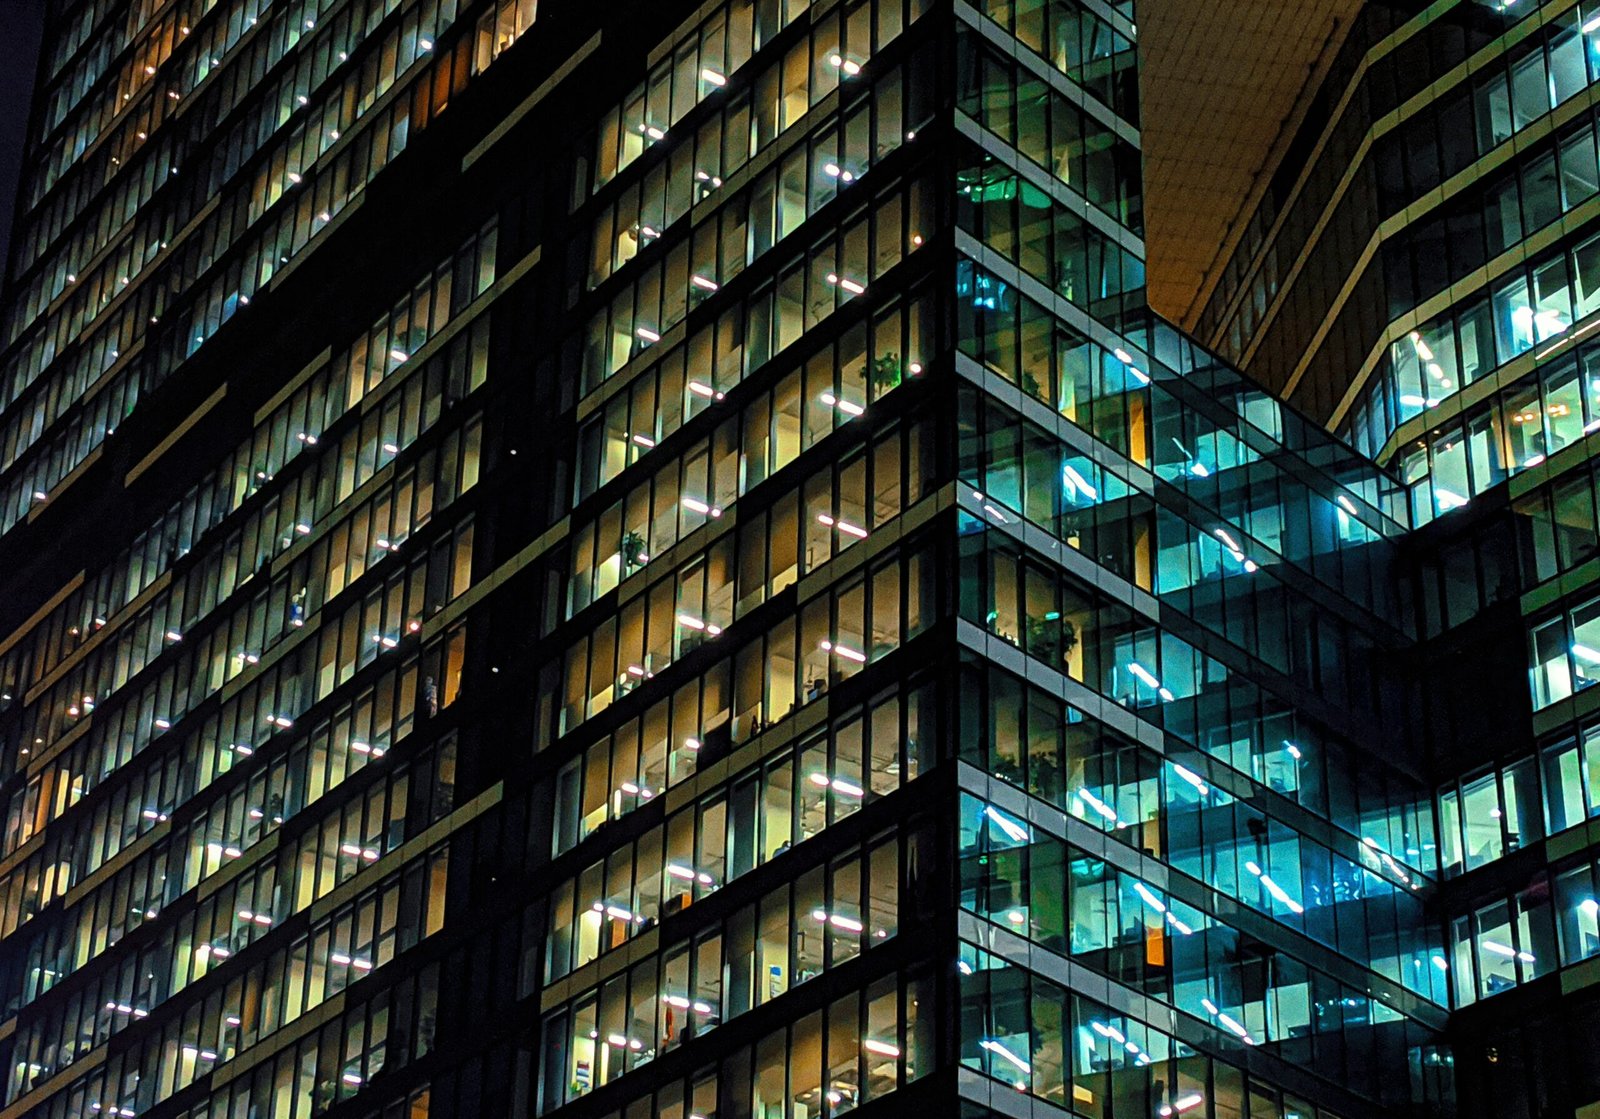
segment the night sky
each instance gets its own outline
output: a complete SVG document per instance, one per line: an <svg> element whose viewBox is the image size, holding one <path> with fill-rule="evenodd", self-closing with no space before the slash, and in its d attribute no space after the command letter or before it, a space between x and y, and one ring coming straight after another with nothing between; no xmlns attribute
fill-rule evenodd
<svg viewBox="0 0 1600 1119"><path fill-rule="evenodd" d="M26 134L45 0L0 0L0 112L0 262L6 261L17 186Z"/></svg>

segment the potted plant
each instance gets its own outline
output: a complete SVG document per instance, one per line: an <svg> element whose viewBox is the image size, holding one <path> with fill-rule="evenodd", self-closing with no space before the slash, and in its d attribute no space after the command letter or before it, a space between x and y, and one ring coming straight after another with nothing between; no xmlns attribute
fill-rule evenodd
<svg viewBox="0 0 1600 1119"><path fill-rule="evenodd" d="M898 386L902 382L903 372L898 353L887 353L874 358L870 366L870 377L876 395L881 395Z"/></svg>
<svg viewBox="0 0 1600 1119"><path fill-rule="evenodd" d="M1053 614L1042 617L1030 615L1025 617L1026 651L1049 663L1054 664L1059 654L1060 644L1059 616Z"/></svg>
<svg viewBox="0 0 1600 1119"><path fill-rule="evenodd" d="M637 531L629 531L622 539L620 554L626 568L631 571L645 565L648 559L646 539Z"/></svg>
<svg viewBox="0 0 1600 1119"><path fill-rule="evenodd" d="M1072 622L1061 618L1056 611L1041 618L1030 615L1025 620L1028 652L1055 666L1065 665L1078 640L1075 626Z"/></svg>

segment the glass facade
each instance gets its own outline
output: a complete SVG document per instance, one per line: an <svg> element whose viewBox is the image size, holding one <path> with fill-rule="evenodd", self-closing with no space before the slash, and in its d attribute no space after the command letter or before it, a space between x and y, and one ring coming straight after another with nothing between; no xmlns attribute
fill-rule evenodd
<svg viewBox="0 0 1600 1119"><path fill-rule="evenodd" d="M59 0L51 6L0 348L0 1049L0 1119L595 1116L599 1119L809 1119L878 1114L1282 1119L1567 1114L1600 1098L1585 990L1600 944L1589 820L1600 813L1596 524L1585 331L1594 168L1587 5L1466 3L1365 17L1359 80L1398 106L1418 95L1396 45L1437 35L1443 69L1480 50L1485 66L1413 114L1399 192L1420 196L1479 166L1450 211L1506 243L1441 259L1408 231L1385 260L1422 318L1388 341L1371 400L1425 400L1352 448L1326 408L1234 369L1254 326L1210 349L1148 310L1136 19L1132 0L736 0L579 6L554 0ZM1215 297L1238 301L1267 267L1253 256Z"/></svg>
<svg viewBox="0 0 1600 1119"><path fill-rule="evenodd" d="M1212 290L1197 324L1203 336L1391 471L1406 495L1397 518L1419 527L1403 544L1401 601L1418 638L1418 700L1438 831L1436 864L1447 946L1440 975L1448 978L1459 1108L1464 1115L1583 1111L1597 1096L1593 1074L1559 1036L1594 1022L1593 982L1583 964L1592 951L1591 748L1596 597L1591 437L1600 423L1593 399L1595 81L1599 22L1585 3L1462 5L1368 5L1319 95L1338 110L1308 120L1295 144L1319 155L1303 167L1285 165Z"/></svg>

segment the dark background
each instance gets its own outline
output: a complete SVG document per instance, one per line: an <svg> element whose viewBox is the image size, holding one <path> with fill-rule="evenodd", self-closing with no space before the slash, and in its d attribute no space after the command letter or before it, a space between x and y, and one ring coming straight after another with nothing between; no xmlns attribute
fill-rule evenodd
<svg viewBox="0 0 1600 1119"><path fill-rule="evenodd" d="M14 212L16 189L22 166L22 157L30 113L30 103L42 28L45 0L0 0L0 264L8 261L9 237Z"/></svg>

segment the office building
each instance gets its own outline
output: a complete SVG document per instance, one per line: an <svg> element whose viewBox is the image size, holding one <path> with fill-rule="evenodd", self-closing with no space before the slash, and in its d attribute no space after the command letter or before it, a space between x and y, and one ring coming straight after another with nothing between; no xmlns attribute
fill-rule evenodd
<svg viewBox="0 0 1600 1119"><path fill-rule="evenodd" d="M1517 580L1573 543L1567 521L1521 514L1535 471L1421 514L1418 485L1242 348L1198 343L1148 309L1138 37L1129 0L729 0L580 4L565 0L63 0L51 7L7 288L0 474L0 773L7 813L0 859L0 1119L597 1116L606 1119L786 1119L911 1114L1259 1119L1566 1114L1600 1099L1584 979L1600 952L1584 785L1582 559L1518 596ZM1469 27L1472 62L1558 39L1566 0L1524 11L1474 2L1389 14L1321 88L1360 81L1395 44ZM1582 328L1552 319L1531 359Z"/></svg>
<svg viewBox="0 0 1600 1119"><path fill-rule="evenodd" d="M1438 808L1442 915L1449 929L1454 1051L1461 1097L1491 1114L1564 1114L1591 1101L1590 1058L1564 1041L1594 1018L1592 843L1584 822L1594 813L1587 758L1593 711L1587 621L1595 602L1589 436L1599 427L1592 365L1597 176L1593 157L1599 21L1592 5L1495 3L1415 10L1369 4L1351 29L1254 211L1245 212L1192 310L1192 327L1266 384L1394 473L1405 487L1420 558L1413 597Z"/></svg>

